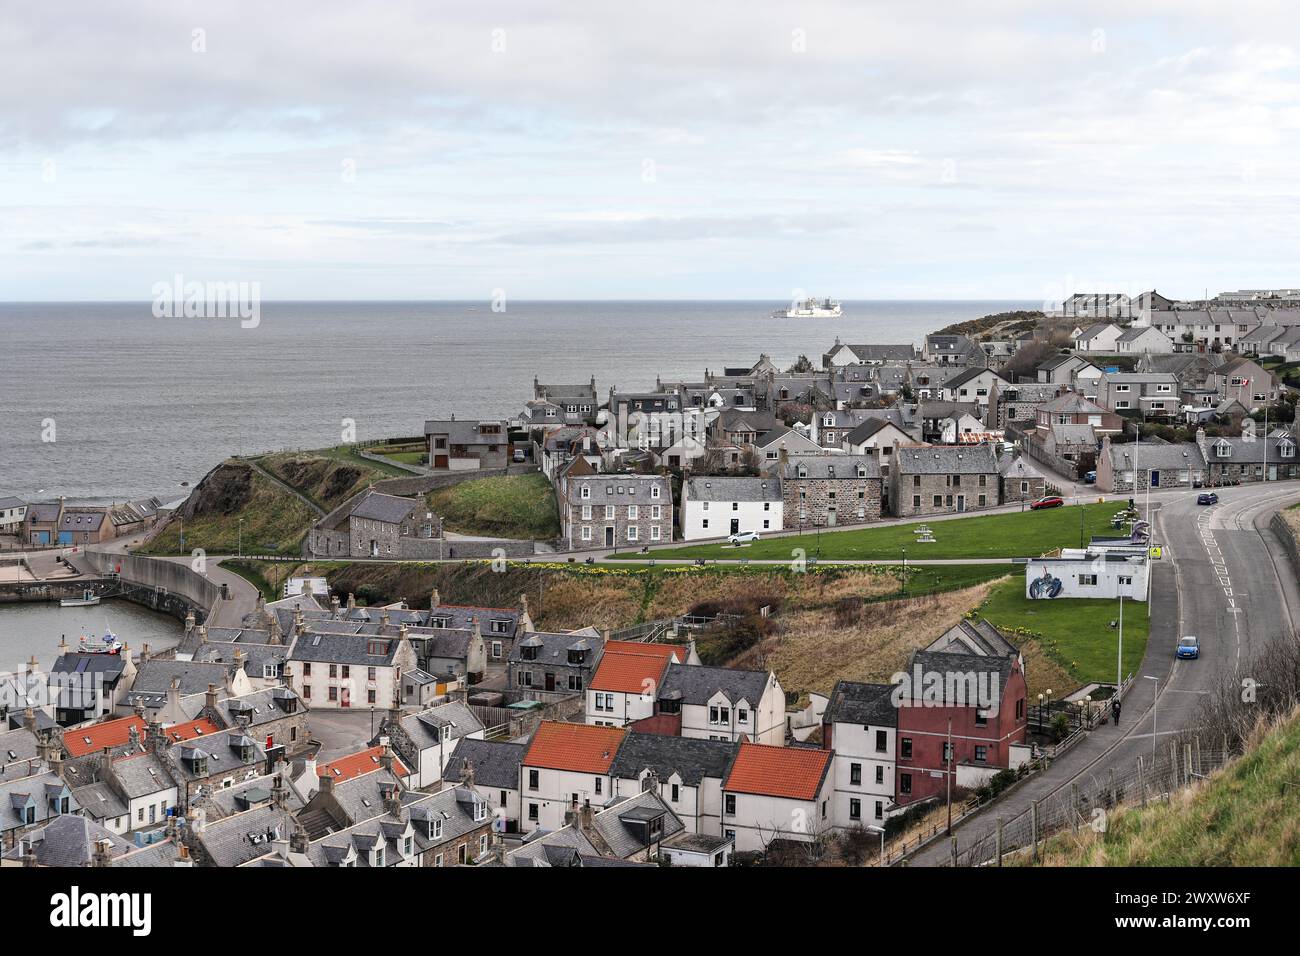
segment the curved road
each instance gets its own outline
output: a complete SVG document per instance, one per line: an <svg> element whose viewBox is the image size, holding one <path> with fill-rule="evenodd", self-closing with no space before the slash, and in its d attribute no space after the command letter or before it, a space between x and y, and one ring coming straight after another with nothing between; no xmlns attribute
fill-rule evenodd
<svg viewBox="0 0 1300 956"><path fill-rule="evenodd" d="M1269 524L1274 512L1300 499L1300 488L1290 483L1275 485L1264 484L1219 490L1220 504L1207 507L1195 505L1196 491L1166 496L1154 517L1156 541L1165 545L1166 560L1153 566L1150 637L1142 666L1126 698L1119 728L1109 723L1097 728L1044 772L953 828L959 853L987 834L996 817L1012 818L1055 791L1086 775L1099 779L1112 767L1129 770L1140 756L1150 758L1153 744L1153 716L1156 720L1154 743L1193 724L1200 700L1224 677L1245 679L1244 666L1266 641L1279 637L1294 639L1300 630L1300 583ZM909 858L909 865L946 865L951 859L951 841L942 836ZM1201 640L1201 657L1191 661L1174 659L1174 645L1183 634L1196 634ZM1152 706L1157 685L1160 693L1154 713Z"/></svg>

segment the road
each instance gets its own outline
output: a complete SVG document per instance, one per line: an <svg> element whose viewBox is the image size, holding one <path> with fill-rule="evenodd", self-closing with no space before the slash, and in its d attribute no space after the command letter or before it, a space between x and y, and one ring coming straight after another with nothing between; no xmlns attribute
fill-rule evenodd
<svg viewBox="0 0 1300 956"><path fill-rule="evenodd" d="M1300 499L1300 490L1295 483L1246 486L1219 490L1220 504L1208 507L1196 506L1194 492L1162 496L1162 506L1155 514L1156 541L1165 545L1166 560L1155 566L1152 591L1150 636L1143 664L1124 704L1120 725L1104 724L1043 772L952 829L960 852L987 833L998 815L1008 820L1057 790L1086 775L1099 779L1111 769L1131 768L1139 756L1150 757L1154 743L1193 725L1200 701L1224 676L1237 680L1251 676L1243 671L1253 653L1274 637L1295 637L1300 630L1300 583L1269 526L1273 512ZM911 857L908 865L945 865L950 861L951 843L942 837ZM1175 660L1172 653L1179 636L1193 633L1201 638L1200 660ZM1158 706L1151 708L1158 685Z"/></svg>

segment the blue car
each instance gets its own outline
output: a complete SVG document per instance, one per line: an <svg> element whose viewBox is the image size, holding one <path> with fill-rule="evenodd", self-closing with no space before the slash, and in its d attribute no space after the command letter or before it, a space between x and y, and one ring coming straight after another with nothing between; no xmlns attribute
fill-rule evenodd
<svg viewBox="0 0 1300 956"><path fill-rule="evenodd" d="M1176 657L1180 659L1195 659L1199 658L1199 639L1194 636L1185 636L1180 639L1176 649Z"/></svg>
<svg viewBox="0 0 1300 956"><path fill-rule="evenodd" d="M1097 476L1095 470L1091 470L1086 472L1083 479L1085 484L1095 484Z"/></svg>
<svg viewBox="0 0 1300 956"><path fill-rule="evenodd" d="M1218 503L1218 496L1214 493L1203 493L1198 495L1197 502L1198 505L1213 505Z"/></svg>

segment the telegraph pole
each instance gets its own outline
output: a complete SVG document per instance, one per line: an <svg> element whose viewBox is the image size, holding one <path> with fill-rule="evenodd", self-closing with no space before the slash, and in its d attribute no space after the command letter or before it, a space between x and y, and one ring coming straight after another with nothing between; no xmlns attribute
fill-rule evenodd
<svg viewBox="0 0 1300 956"><path fill-rule="evenodd" d="M952 766L953 762L952 741L952 719L949 715L947 725L947 736L946 753L948 766L947 779L947 833L951 836L952 820Z"/></svg>

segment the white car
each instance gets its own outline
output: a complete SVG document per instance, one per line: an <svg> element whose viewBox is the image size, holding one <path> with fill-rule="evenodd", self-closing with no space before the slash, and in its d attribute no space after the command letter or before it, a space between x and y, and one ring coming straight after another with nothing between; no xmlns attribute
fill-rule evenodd
<svg viewBox="0 0 1300 956"><path fill-rule="evenodd" d="M757 532L751 531L744 531L729 535L728 542L734 545L744 543L754 542L760 540L760 536Z"/></svg>

